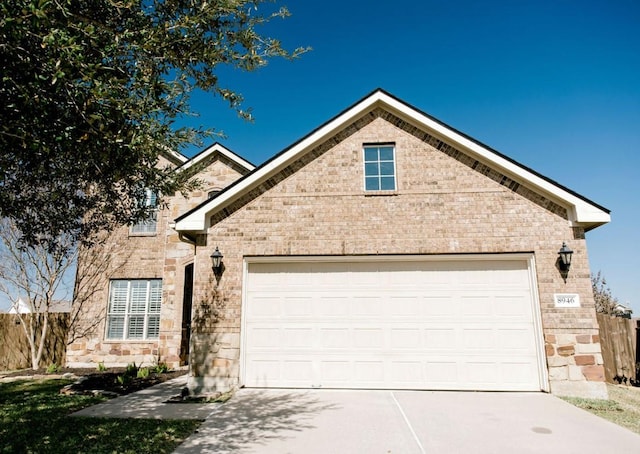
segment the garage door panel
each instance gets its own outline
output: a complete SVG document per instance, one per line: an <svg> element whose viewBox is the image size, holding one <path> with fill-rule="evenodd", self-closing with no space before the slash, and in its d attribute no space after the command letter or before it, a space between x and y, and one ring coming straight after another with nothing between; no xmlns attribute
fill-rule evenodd
<svg viewBox="0 0 640 454"><path fill-rule="evenodd" d="M254 319L258 317L278 317L281 313L281 298L278 296L265 296L254 294L249 296L253 303L247 309L247 317L250 319Z"/></svg>
<svg viewBox="0 0 640 454"><path fill-rule="evenodd" d="M352 297L350 301L351 307L351 314L359 318L379 318L385 316L386 308L385 302L379 294L375 294L363 294Z"/></svg>
<svg viewBox="0 0 640 454"><path fill-rule="evenodd" d="M318 297L317 313L318 317L343 317L350 313L349 300L347 297L341 297L333 295L327 295L321 294L316 296Z"/></svg>
<svg viewBox="0 0 640 454"><path fill-rule="evenodd" d="M419 351L423 349L425 345L421 341L421 330L416 327L392 327L390 330L390 347L393 351L410 350L415 350Z"/></svg>
<svg viewBox="0 0 640 454"><path fill-rule="evenodd" d="M438 262L360 263L299 263L257 264L259 278L254 280L254 264L249 264L243 330L243 381L245 386L419 389L535 390L540 390L537 339L527 261Z"/></svg>
<svg viewBox="0 0 640 454"><path fill-rule="evenodd" d="M496 342L494 330L490 328L478 329L471 328L463 330L463 345L465 349L470 351L479 350L486 352L495 351L498 347Z"/></svg>
<svg viewBox="0 0 640 454"><path fill-rule="evenodd" d="M383 360L354 360L353 363L354 378L356 382L362 383L366 387L384 388L385 381L384 364Z"/></svg>
<svg viewBox="0 0 640 454"><path fill-rule="evenodd" d="M422 315L420 300L415 295L409 295L405 296L394 296L389 298L388 303L388 312L390 317L397 318L412 318L421 317Z"/></svg>
<svg viewBox="0 0 640 454"><path fill-rule="evenodd" d="M320 345L324 350L329 349L337 349L348 350L350 346L350 336L351 336L349 328L345 327L340 328L338 327L319 327L320 339Z"/></svg>
<svg viewBox="0 0 640 454"><path fill-rule="evenodd" d="M289 349L310 349L314 348L315 340L314 342L313 328L310 327L306 328L286 328L281 331L283 332L281 347L286 350Z"/></svg>
<svg viewBox="0 0 640 454"><path fill-rule="evenodd" d="M518 318L524 320L529 320L530 318L529 306L530 294L523 292L518 293L505 291L503 294L497 295L494 298L495 315L504 318Z"/></svg>
<svg viewBox="0 0 640 454"><path fill-rule="evenodd" d="M485 361L470 360L465 363L465 369L464 367L465 374L464 381L474 388L485 389L490 388L499 382L499 368L494 361L485 360Z"/></svg>
<svg viewBox="0 0 640 454"><path fill-rule="evenodd" d="M321 360L319 363L320 377L323 383L331 382L332 383L344 383L348 384L352 376L352 365L351 361L345 360Z"/></svg>
<svg viewBox="0 0 640 454"><path fill-rule="evenodd" d="M458 370L458 363L450 358L439 358L435 357L425 362L425 381L430 384L429 389L451 389L451 383L462 383ZM460 385L455 388L459 388L462 386Z"/></svg>
<svg viewBox="0 0 640 454"><path fill-rule="evenodd" d="M531 345L530 339L535 336L532 328L514 329L510 328L497 329L496 333L498 338L497 342L501 347L502 351L506 354L507 353L523 354L524 351L531 355L535 356L536 353L533 345Z"/></svg>
<svg viewBox="0 0 640 454"><path fill-rule="evenodd" d="M249 326L246 330L246 334L247 344L254 345L257 350L263 349L279 350L282 343L280 336L280 328L258 327L253 327Z"/></svg>
<svg viewBox="0 0 640 454"><path fill-rule="evenodd" d="M377 328L354 328L353 333L353 339L354 343L353 345L356 351L361 350L373 349L380 350L384 345L384 330Z"/></svg>
<svg viewBox="0 0 640 454"><path fill-rule="evenodd" d="M309 378L314 376L313 369L314 371L314 366L313 361L306 359L292 359L283 361L282 366L282 379L287 383L296 383L305 386L309 386Z"/></svg>
<svg viewBox="0 0 640 454"><path fill-rule="evenodd" d="M457 348L458 343L457 339L459 335L455 327L432 327L424 329L425 346L432 350L453 350Z"/></svg>
<svg viewBox="0 0 640 454"><path fill-rule="evenodd" d="M389 374L389 378L391 382L398 383L400 388L408 388L421 387L424 382L424 364L419 361L390 361Z"/></svg>
<svg viewBox="0 0 640 454"><path fill-rule="evenodd" d="M471 317L482 317L493 318L493 306L491 298L489 295L476 294L474 295L462 295L459 299L461 306L462 313Z"/></svg>
<svg viewBox="0 0 640 454"><path fill-rule="evenodd" d="M522 361L515 361L513 362L502 362L500 365L502 372L502 378L503 382L513 387L517 387L529 381L532 374L536 374L538 369L529 361L526 362Z"/></svg>
<svg viewBox="0 0 640 454"><path fill-rule="evenodd" d="M309 296L303 296L293 295L282 298L282 317L314 317L314 300Z"/></svg>
<svg viewBox="0 0 640 454"><path fill-rule="evenodd" d="M437 294L430 290L422 296L420 300L423 309L422 313L427 317L455 317L459 311L457 306L453 302L454 300L450 293Z"/></svg>
<svg viewBox="0 0 640 454"><path fill-rule="evenodd" d="M277 360L273 360L254 358L247 362L246 367L246 379L254 385L252 386L267 387L277 386L277 383L282 382L281 371L281 361Z"/></svg>

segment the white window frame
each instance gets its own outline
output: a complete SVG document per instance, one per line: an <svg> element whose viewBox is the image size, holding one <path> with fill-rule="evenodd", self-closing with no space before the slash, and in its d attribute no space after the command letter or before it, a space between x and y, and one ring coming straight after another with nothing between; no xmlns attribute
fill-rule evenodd
<svg viewBox="0 0 640 454"><path fill-rule="evenodd" d="M135 235L153 235L157 234L157 216L158 212L157 205L157 197L155 193L149 189L146 189L143 203L145 207L153 207L154 209L148 219L142 221L132 225L130 229L130 234Z"/></svg>
<svg viewBox="0 0 640 454"><path fill-rule="evenodd" d="M159 339L160 325L160 317L162 302L162 279L112 279L110 283L107 313L107 321L105 329L105 339L109 341L134 341L155 340Z"/></svg>
<svg viewBox="0 0 640 454"><path fill-rule="evenodd" d="M365 192L370 193L383 192L396 191L398 186L396 167L396 148L395 143L372 143L363 145L363 187ZM367 178L371 179L373 175L367 175L367 164L374 164L374 163L378 165L378 171L377 176L378 188L374 189L367 189ZM391 161L387 160L381 160L379 148L392 148L393 159ZM381 173L380 168L380 163L389 163L390 161L393 165L393 174L391 175ZM392 176L394 185L391 189L388 188L382 189L382 178L385 176ZM367 151L372 149L377 149L377 160L367 160Z"/></svg>

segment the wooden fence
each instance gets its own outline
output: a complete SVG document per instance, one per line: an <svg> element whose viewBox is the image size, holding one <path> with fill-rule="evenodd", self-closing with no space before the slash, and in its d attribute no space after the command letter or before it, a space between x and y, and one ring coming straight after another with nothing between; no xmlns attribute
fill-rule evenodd
<svg viewBox="0 0 640 454"><path fill-rule="evenodd" d="M638 342L640 339L638 335L638 330L640 330L640 320L621 318L598 313L597 317L600 328L600 338L605 370L605 377L607 382L612 383L637 384L637 365L639 361L639 353Z"/></svg>
<svg viewBox="0 0 640 454"><path fill-rule="evenodd" d="M0 314L0 371L31 368L31 356L29 344L17 316L13 314ZM40 366L45 368L52 364L64 365L66 353L66 340L70 313L53 313L48 315L49 319L49 332L41 360Z"/></svg>

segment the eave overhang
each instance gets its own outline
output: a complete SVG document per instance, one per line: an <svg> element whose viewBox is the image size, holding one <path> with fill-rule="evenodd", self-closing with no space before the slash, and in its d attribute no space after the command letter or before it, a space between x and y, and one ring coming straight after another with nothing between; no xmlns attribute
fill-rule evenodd
<svg viewBox="0 0 640 454"><path fill-rule="evenodd" d="M177 218L175 222L175 230L182 232L205 233L209 226L209 218L220 211L285 168L315 147L376 108L381 108L418 127L474 158L495 169L566 208L571 225L589 230L604 224L610 222L610 212L605 208L505 156L500 153L411 106L382 90L378 89L304 137L222 191L215 197Z"/></svg>

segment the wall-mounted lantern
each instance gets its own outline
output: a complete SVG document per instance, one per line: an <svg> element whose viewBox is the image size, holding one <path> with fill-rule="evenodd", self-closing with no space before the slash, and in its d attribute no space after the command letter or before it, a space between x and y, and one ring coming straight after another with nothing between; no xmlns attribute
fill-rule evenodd
<svg viewBox="0 0 640 454"><path fill-rule="evenodd" d="M223 255L219 250L217 246L216 246L215 250L211 255L212 265L214 272L219 272L221 268Z"/></svg>
<svg viewBox="0 0 640 454"><path fill-rule="evenodd" d="M568 272L570 268L571 264L573 251L567 246L564 241L561 248L558 252L559 258L559 266L561 271Z"/></svg>

